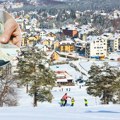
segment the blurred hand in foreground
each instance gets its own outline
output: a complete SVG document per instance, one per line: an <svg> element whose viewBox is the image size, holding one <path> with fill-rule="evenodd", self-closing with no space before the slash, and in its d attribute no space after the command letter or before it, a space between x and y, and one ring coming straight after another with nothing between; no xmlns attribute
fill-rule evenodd
<svg viewBox="0 0 120 120"><path fill-rule="evenodd" d="M11 43L12 43L17 46L20 47L22 38L20 27L13 17L9 14L7 12L3 13L5 14L5 20L6 18L4 26L4 31L2 35L0 37L0 43L6 44L10 42Z"/></svg>

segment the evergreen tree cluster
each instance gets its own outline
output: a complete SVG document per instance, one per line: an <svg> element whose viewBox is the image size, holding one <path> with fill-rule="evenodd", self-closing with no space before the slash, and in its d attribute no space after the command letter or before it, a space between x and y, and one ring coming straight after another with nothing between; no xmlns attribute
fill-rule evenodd
<svg viewBox="0 0 120 120"><path fill-rule="evenodd" d="M104 63L104 65L103 66L95 65L97 64L92 65L88 73L89 74L89 78L87 82L86 81L87 89L87 93L96 97L97 97L97 96L101 98L102 103L107 104L110 102L117 103L115 102L120 103L120 98L119 100L120 96L119 97L120 93L120 72L119 68L112 66L111 67L108 63Z"/></svg>
<svg viewBox="0 0 120 120"><path fill-rule="evenodd" d="M23 49L22 47L18 57L17 72L18 73L17 78L19 78L21 86L22 85L26 85L27 91L29 94L29 95L33 96L34 100L33 101L33 105L36 106L37 106L37 101L43 102L46 101L51 102L53 97L51 93L51 90L52 88L55 84L56 77L54 73L50 68L48 62L49 64L49 60L47 58L46 53L40 50L39 48L35 47L24 47Z"/></svg>

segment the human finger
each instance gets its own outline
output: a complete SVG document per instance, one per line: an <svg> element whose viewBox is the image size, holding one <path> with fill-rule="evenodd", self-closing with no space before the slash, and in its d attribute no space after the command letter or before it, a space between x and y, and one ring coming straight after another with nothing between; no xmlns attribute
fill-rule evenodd
<svg viewBox="0 0 120 120"><path fill-rule="evenodd" d="M8 43L14 31L16 31L17 27L18 29L18 24L16 22L13 18L9 19L8 19L5 24L4 27L4 31L2 35L0 37L0 41L3 43Z"/></svg>

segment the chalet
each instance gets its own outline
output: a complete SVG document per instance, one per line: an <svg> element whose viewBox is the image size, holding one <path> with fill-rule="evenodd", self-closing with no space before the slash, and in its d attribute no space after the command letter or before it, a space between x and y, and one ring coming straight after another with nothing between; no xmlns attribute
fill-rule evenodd
<svg viewBox="0 0 120 120"><path fill-rule="evenodd" d="M51 55L51 61L53 61L58 60L60 56L58 52L56 51L54 51Z"/></svg>
<svg viewBox="0 0 120 120"><path fill-rule="evenodd" d="M50 32L45 36L52 37L56 38L56 35L54 33Z"/></svg>
<svg viewBox="0 0 120 120"><path fill-rule="evenodd" d="M52 47L53 43L55 39L54 37L43 37L41 41L41 43L44 45L48 45L46 46Z"/></svg>
<svg viewBox="0 0 120 120"><path fill-rule="evenodd" d="M55 72L57 79L56 84L59 85L73 85L73 78L65 71L55 71Z"/></svg>
<svg viewBox="0 0 120 120"><path fill-rule="evenodd" d="M60 42L59 51L62 52L71 52L75 50L74 42L71 40L65 40Z"/></svg>

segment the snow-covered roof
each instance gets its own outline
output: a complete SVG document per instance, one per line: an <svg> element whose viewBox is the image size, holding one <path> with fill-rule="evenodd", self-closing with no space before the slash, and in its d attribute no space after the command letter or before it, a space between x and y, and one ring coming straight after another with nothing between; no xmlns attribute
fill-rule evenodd
<svg viewBox="0 0 120 120"><path fill-rule="evenodd" d="M113 36L113 33L103 33L101 36L101 37L107 39L105 38L109 38Z"/></svg>
<svg viewBox="0 0 120 120"><path fill-rule="evenodd" d="M34 45L40 49L41 49L46 45L38 44Z"/></svg>
<svg viewBox="0 0 120 120"><path fill-rule="evenodd" d="M60 32L60 29L44 29L44 30L46 33L47 34L51 32L54 33Z"/></svg>
<svg viewBox="0 0 120 120"><path fill-rule="evenodd" d="M45 40L49 40L54 41L56 39L54 37L46 36L42 36L42 38L40 39Z"/></svg>
<svg viewBox="0 0 120 120"><path fill-rule="evenodd" d="M61 71L58 70L59 71L55 70L56 76L57 76L57 81L59 80L60 81L60 80L63 81L63 80L65 81L68 82L68 80L73 80L73 77L72 76L68 74L68 72L67 71L61 70ZM66 80L67 80L67 81Z"/></svg>
<svg viewBox="0 0 120 120"><path fill-rule="evenodd" d="M66 79L57 79L57 82L67 82L69 81L65 78Z"/></svg>
<svg viewBox="0 0 120 120"><path fill-rule="evenodd" d="M62 29L75 30L77 30L77 27L76 26L72 24L68 24L68 25L62 27Z"/></svg>
<svg viewBox="0 0 120 120"><path fill-rule="evenodd" d="M87 42L91 43L91 42L103 39L100 37L102 36L88 36L87 38Z"/></svg>
<svg viewBox="0 0 120 120"><path fill-rule="evenodd" d="M73 44L75 43L71 40L63 40L65 41L61 41L60 44Z"/></svg>
<svg viewBox="0 0 120 120"><path fill-rule="evenodd" d="M81 34L85 34L86 32L86 34L90 32L95 30L96 29L90 26L92 25L84 25L80 27L79 30L80 35Z"/></svg>

